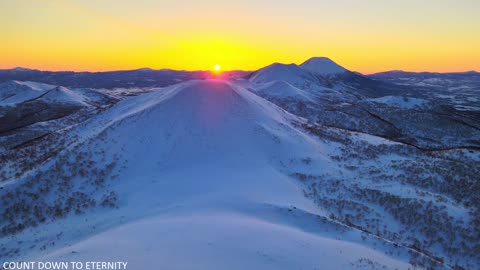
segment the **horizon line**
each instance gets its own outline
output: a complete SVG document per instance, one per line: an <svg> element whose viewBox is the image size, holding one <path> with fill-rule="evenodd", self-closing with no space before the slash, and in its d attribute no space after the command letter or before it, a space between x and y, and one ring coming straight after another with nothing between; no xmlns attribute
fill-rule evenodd
<svg viewBox="0 0 480 270"><path fill-rule="evenodd" d="M32 67L20 66L16 66L9 68L0 68L0 71L8 71L18 69L28 70L32 71L49 72L62 72L85 73L106 73L110 72L133 71L147 70L156 71L167 71L190 72L212 72L212 70L193 69L191 70L186 69L162 68L140 67L136 68L99 70L85 70L51 69L41 69ZM350 70L344 67L348 71L365 75L372 75L381 73L392 72L419 73L432 73L441 74L464 73L470 73L468 72L480 73L480 70L462 70L440 71L434 71L424 70L418 71L410 70L394 69L390 69L372 72L365 72ZM259 68L254 70L242 69L238 69L222 70L221 73L230 72L253 72L257 71L261 69L277 63L287 65L293 64L299 66L299 64L293 63L288 63L274 62L270 64ZM338 65L335 61L334 63Z"/></svg>

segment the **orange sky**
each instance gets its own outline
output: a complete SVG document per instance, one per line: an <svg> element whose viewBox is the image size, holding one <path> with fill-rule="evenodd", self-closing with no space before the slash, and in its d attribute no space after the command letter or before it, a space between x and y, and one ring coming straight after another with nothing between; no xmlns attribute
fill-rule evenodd
<svg viewBox="0 0 480 270"><path fill-rule="evenodd" d="M130 69L143 67L183 69L187 70L210 69L218 62L224 70L237 69L253 70L274 62L299 63L313 56L327 56L348 69L368 73L396 69L415 71L457 71L480 70L480 0L450 0L428 1L406 0L339 0L335 1L313 0L255 0L231 1L209 0L200 1L188 0L138 0L134 1L106 0L46 0L42 1L26 0L8 1L0 1L0 68L10 68L18 66L48 70L88 70L92 71Z"/></svg>

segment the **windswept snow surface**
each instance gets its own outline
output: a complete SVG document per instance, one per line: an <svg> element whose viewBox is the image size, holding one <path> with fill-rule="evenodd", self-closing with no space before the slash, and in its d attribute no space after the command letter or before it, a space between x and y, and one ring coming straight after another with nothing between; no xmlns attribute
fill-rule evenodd
<svg viewBox="0 0 480 270"><path fill-rule="evenodd" d="M360 244L360 233L350 232L342 236L333 226L341 226L320 216L324 213L304 195L301 182L289 176L296 167L315 175L338 166L325 155L332 150L330 145L314 140L292 124L302 120L235 84L218 80L187 82L119 102L115 107L95 117L89 123L72 132L83 142L75 153L86 152L102 153L106 157L117 155L122 166L117 179L108 185L119 195L118 209L92 211L87 217L73 216L21 232L15 238L25 240L26 245L40 239L58 236L58 231L64 231L54 248L48 248L44 251L30 251L26 249L22 259L35 260L99 261L116 260L129 262L128 269L355 269L362 267L369 269L407 269L408 265L401 260L386 255L371 244ZM311 167L297 161L307 158ZM102 164L102 155L98 154L98 164Z"/></svg>

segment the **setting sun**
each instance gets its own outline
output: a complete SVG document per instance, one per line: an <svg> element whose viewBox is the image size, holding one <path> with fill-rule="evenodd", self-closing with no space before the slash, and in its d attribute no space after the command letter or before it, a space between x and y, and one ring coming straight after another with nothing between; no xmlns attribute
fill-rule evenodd
<svg viewBox="0 0 480 270"><path fill-rule="evenodd" d="M215 64L213 68L215 72L216 71L217 72L221 70L221 66L219 64Z"/></svg>

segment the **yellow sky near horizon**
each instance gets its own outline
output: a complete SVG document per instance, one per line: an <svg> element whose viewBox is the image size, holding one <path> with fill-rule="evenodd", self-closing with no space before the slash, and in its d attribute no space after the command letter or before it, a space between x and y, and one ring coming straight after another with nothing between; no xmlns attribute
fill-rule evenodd
<svg viewBox="0 0 480 270"><path fill-rule="evenodd" d="M0 68L10 68L18 66L47 70L97 71L131 69L144 67L192 70L208 70L218 63L225 70L238 69L253 70L275 62L299 64L312 56L326 56L348 69L366 73L397 69L413 71L457 71L480 70L480 1L462 0L417 1L413 0L338 0L334 2L323 0L255 0L231 1L209 0L200 1L186 0L138 0L134 1L54 0L5 0L0 2L0 31L2 38L0 45Z"/></svg>

